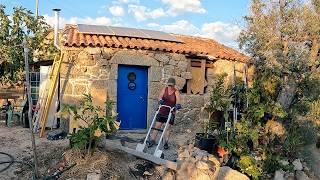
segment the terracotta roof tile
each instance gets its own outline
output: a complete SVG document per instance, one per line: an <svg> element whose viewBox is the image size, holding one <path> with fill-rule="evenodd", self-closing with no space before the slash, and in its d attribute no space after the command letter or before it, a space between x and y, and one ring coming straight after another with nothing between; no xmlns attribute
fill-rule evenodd
<svg viewBox="0 0 320 180"><path fill-rule="evenodd" d="M107 45L107 41L105 40L104 36L100 35L98 37L101 43L101 46L106 46Z"/></svg>
<svg viewBox="0 0 320 180"><path fill-rule="evenodd" d="M115 43L113 41L110 36L105 36L105 40L107 41L107 45L106 43L107 47L115 47Z"/></svg>
<svg viewBox="0 0 320 180"><path fill-rule="evenodd" d="M95 47L112 47L119 48L138 49L169 52L185 54L196 55L209 55L213 57L218 58L241 61L246 62L248 59L248 57L241 53L233 49L223 45L211 39L183 35L171 34L182 42L173 42L161 40L147 39L131 37L112 36L106 35L91 34L87 34L79 33L76 25L67 25L63 32L63 36L62 45L66 47L84 47L88 46Z"/></svg>

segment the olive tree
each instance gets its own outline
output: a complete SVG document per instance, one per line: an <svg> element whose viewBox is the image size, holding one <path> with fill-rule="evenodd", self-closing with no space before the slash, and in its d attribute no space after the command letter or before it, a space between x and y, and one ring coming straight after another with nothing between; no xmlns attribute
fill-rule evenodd
<svg viewBox="0 0 320 180"><path fill-rule="evenodd" d="M301 2L297 0L252 0L249 15L245 17L246 23L246 27L242 32L239 39L241 48L252 57L252 62L256 68L256 77L271 76L276 78L270 78L275 80L275 89L277 89L275 99L285 110L288 110L295 100L299 97L299 93L306 90L305 82L314 79L319 81L319 67L320 61L319 57L320 41L320 0L312 0L309 2Z"/></svg>

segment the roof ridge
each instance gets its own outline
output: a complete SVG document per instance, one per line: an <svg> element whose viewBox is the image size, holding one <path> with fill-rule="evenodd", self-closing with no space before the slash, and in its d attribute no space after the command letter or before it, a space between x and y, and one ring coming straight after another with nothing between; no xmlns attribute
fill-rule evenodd
<svg viewBox="0 0 320 180"><path fill-rule="evenodd" d="M62 44L66 47L104 47L121 48L136 49L171 52L182 54L187 54L196 55L207 54L214 57L218 58L241 61L242 62L247 62L249 58L248 56L231 47L225 45L216 41L215 39L198 36L186 35L181 34L169 33L167 34L174 36L183 43L174 42L163 40L159 40L147 38L116 35L111 35L88 34L78 31L77 25L73 24L66 24L63 33ZM78 41L81 36L81 42ZM110 37L112 36L112 40Z"/></svg>
<svg viewBox="0 0 320 180"><path fill-rule="evenodd" d="M195 39L208 40L213 41L218 43L220 43L215 40L214 39L205 37L192 35L181 34L169 33L170 34L176 36L181 36L195 38Z"/></svg>
<svg viewBox="0 0 320 180"><path fill-rule="evenodd" d="M246 55L233 48L225 45L219 42L214 39L205 37L197 36L190 35L180 34L170 33L171 35L183 37L191 38L200 40L211 41L215 43L224 47L225 48L230 49L234 51L243 55Z"/></svg>

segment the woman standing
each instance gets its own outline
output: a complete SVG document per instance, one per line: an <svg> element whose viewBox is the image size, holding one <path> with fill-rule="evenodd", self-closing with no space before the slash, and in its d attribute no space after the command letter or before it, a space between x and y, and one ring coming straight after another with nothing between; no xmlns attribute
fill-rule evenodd
<svg viewBox="0 0 320 180"><path fill-rule="evenodd" d="M167 86L161 90L158 100L160 105L166 105L171 107L175 107L177 109L181 109L180 99L180 95L179 91L174 87L176 83L174 78L169 78L167 82ZM162 106L156 118L156 123L154 128L159 129L163 126L162 125L166 123L170 112L170 109ZM164 149L168 149L169 148L168 143L170 132L174 123L175 115L175 111L173 111L173 113L169 121L169 125L166 132L164 136ZM148 142L148 147L152 147L155 143L155 140L159 131L155 130L152 133Z"/></svg>

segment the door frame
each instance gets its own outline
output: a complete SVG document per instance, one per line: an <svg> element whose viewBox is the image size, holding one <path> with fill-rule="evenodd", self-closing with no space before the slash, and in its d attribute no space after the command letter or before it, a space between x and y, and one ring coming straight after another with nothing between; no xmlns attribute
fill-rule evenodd
<svg viewBox="0 0 320 180"><path fill-rule="evenodd" d="M146 117L145 122L146 123L145 126L147 128L135 129L119 129L119 131L132 132L146 132L149 128L152 120L149 121L149 85L150 81L149 80L150 66L137 65L127 64L117 64L117 68L116 69L117 73L116 80L116 91L115 89L116 97L116 102L115 109L116 107L116 112L119 112L117 111L118 105L118 78L120 74L119 75L119 70L120 66L129 67L135 67L143 69L146 71L146 80L147 84L146 89L146 100L145 117Z"/></svg>

